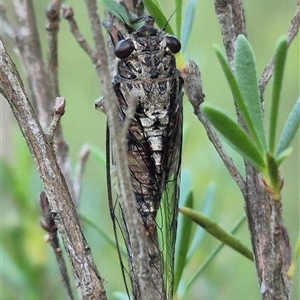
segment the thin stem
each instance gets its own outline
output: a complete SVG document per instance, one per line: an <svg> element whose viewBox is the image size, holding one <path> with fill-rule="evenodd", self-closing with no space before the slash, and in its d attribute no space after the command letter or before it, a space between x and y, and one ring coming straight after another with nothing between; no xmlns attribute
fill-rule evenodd
<svg viewBox="0 0 300 300"><path fill-rule="evenodd" d="M297 9L295 14L292 20L289 28L287 32L287 35L288 45L290 45L298 33L300 24L300 0L297 0ZM273 74L274 68L274 57L272 57L269 62L264 69L258 84L261 96L261 100L264 93L266 86Z"/></svg>
<svg viewBox="0 0 300 300"><path fill-rule="evenodd" d="M49 89L49 82L43 61L41 46L38 32L33 4L31 0L13 0L14 10L17 25L16 28L16 43L22 60L29 84L31 93L31 97L40 122L44 131L50 125L51 117L52 103L47 100L54 99Z"/></svg>
<svg viewBox="0 0 300 300"><path fill-rule="evenodd" d="M58 69L58 36L60 20L60 14L61 0L53 0L50 4L47 9L46 14L48 20L48 24L46 25L48 42L49 51L48 58L48 71L51 78L50 83L52 86L50 87L54 97L59 96Z"/></svg>
<svg viewBox="0 0 300 300"><path fill-rule="evenodd" d="M246 193L246 189L245 182L240 173L236 167L232 159L229 157L216 133L212 128L201 111L200 108L201 103L204 101L204 94L202 90L201 74L198 67L194 61L190 60L188 66L184 67L181 73L182 76L185 81L184 87L188 98L194 108L194 112L204 127L210 140L215 148L227 169L232 177L239 187L244 196Z"/></svg>
<svg viewBox="0 0 300 300"><path fill-rule="evenodd" d="M220 243L211 254L207 257L198 270L192 278L186 285L185 287L185 291L189 290L190 287L204 270L216 256L225 245L224 243ZM246 219L246 215L243 215L236 223L230 232L232 234L236 233L236 232L244 222Z"/></svg>
<svg viewBox="0 0 300 300"><path fill-rule="evenodd" d="M90 249L82 232L82 228L67 186L66 181L58 164L55 152L47 137L44 133L30 103L25 94L24 88L17 70L0 39L0 92L7 100L12 110L28 146L42 180L46 194L50 204L52 216L62 238L72 266L74 274L79 286L82 290L82 299L100 299L105 300L106 296L102 281L92 257Z"/></svg>
<svg viewBox="0 0 300 300"><path fill-rule="evenodd" d="M78 160L75 171L74 184L74 189L75 199L79 200L80 198L82 183L82 179L85 167L88 159L90 155L90 147L87 145L83 145L80 151L79 155ZM76 203L77 207L79 203Z"/></svg>
<svg viewBox="0 0 300 300"><path fill-rule="evenodd" d="M57 227L54 220L52 216L50 205L46 194L43 191L40 195L39 203L44 218L44 222L40 221L41 227L48 233L47 237L47 241L51 246L55 255L60 271L63 283L67 292L67 295L70 300L73 300L74 298L66 265L62 252L60 248L59 241L57 234Z"/></svg>
<svg viewBox="0 0 300 300"><path fill-rule="evenodd" d="M48 133L48 137L51 142L53 142L54 135L56 130L59 125L60 120L63 115L64 115L65 111L66 102L65 98L61 97L57 97L55 101L54 112L54 116L51 123L49 127Z"/></svg>

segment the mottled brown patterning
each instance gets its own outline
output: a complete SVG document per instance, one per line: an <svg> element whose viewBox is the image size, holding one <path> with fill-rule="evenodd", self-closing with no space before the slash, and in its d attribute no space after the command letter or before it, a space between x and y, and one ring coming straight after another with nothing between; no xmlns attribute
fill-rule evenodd
<svg viewBox="0 0 300 300"><path fill-rule="evenodd" d="M144 25L125 38L113 26L108 29L110 33L115 49L116 58L113 85L118 101L120 122L124 123L131 104L130 101L134 101L135 110L130 123L127 136L127 146L128 160L137 209L140 213L145 227L145 233L149 238L154 247L149 247L149 261L150 267L155 264L155 259L159 261L159 266L153 266L153 282L156 276L161 276L164 285L157 288L161 299L171 299L173 291L174 252L176 235L178 198L179 198L179 179L182 138L182 87L183 81L177 69L174 54L180 51L181 44L175 37L168 35L164 32L153 27L154 19L147 17ZM126 229L126 220L122 219L122 207L118 204L119 215L114 211L113 220L119 224L130 257L132 252ZM133 266L129 264L134 299L139 299L140 292L136 283L138 278ZM161 222L157 223L157 212L161 211ZM161 235L158 239L157 233Z"/></svg>

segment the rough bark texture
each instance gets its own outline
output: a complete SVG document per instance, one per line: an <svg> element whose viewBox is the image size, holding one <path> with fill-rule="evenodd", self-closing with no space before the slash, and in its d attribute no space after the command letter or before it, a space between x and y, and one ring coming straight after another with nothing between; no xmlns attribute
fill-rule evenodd
<svg viewBox="0 0 300 300"><path fill-rule="evenodd" d="M275 200L269 190L264 184L260 174L249 164L245 162L246 174L246 189L241 189L245 202L245 207L255 260L261 295L263 300L286 299L290 299L291 282L287 275L287 271L290 265L291 255L291 250L288 235L282 220L282 205L281 201ZM228 1L218 0L215 2L216 14L219 20L223 38L223 42L230 65L234 69L233 59L235 39L240 34L246 35L246 30L244 12L243 6L240 0L232 0ZM297 11L288 32L289 44L298 32L299 24L299 0L297 2ZM261 98L263 102L263 93L265 86L272 75L273 69L267 68L261 78L269 78L260 81ZM246 131L246 129L243 121L237 109L238 122ZM270 65L273 65L272 59Z"/></svg>
<svg viewBox="0 0 300 300"><path fill-rule="evenodd" d="M247 187L247 195L245 199L245 207L248 220L248 224L251 236L252 247L254 253L258 278L262 299L274 300L285 299L290 299L290 293L291 283L287 276L287 272L289 268L291 260L291 250L287 233L282 221L282 205L281 201L275 200L266 188L261 178L253 167L247 165L247 177L246 181Z"/></svg>
<svg viewBox="0 0 300 300"><path fill-rule="evenodd" d="M17 70L11 59L7 53L1 39L0 46L0 93L7 99L29 148L32 155L41 178L51 207L52 215L63 241L74 271L75 278L81 290L82 295L82 299L106 299L105 291L102 285L101 279L93 260L90 249L82 232L77 214L62 172L57 162L56 155L52 145L43 131L39 123L31 105L26 96L23 85Z"/></svg>

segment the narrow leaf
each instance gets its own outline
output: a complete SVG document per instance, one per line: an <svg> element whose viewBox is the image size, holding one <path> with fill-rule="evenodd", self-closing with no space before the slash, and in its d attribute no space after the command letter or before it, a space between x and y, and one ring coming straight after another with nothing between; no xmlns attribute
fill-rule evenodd
<svg viewBox="0 0 300 300"><path fill-rule="evenodd" d="M181 216L181 223L180 221L181 226L178 226L178 234L177 243L178 247L176 249L175 269L174 284L174 291L176 292L179 283L182 275L183 270L185 266L187 254L190 245L192 230L192 222L190 222L190 219L182 215ZM193 208L194 203L193 205L194 200L193 196L193 192L189 192L189 193L184 204L183 205L190 208Z"/></svg>
<svg viewBox="0 0 300 300"><path fill-rule="evenodd" d="M299 97L291 111L286 122L279 140L278 145L276 151L276 160L281 154L281 152L285 151L289 146L296 133L300 123L300 97Z"/></svg>
<svg viewBox="0 0 300 300"><path fill-rule="evenodd" d="M202 214L196 211L189 208L183 207L179 207L179 211L188 217L199 225L203 228L209 233L220 241L233 249L247 258L253 261L253 256L252 252L237 239L233 235L226 231L216 223Z"/></svg>
<svg viewBox="0 0 300 300"><path fill-rule="evenodd" d="M203 112L207 118L218 131L222 134L235 150L241 154L243 158L247 160L261 172L264 173L266 165L265 166L264 158L256 147L249 138L247 134L231 119L227 115L220 111L211 107L208 104L204 103L200 106Z"/></svg>
<svg viewBox="0 0 300 300"><path fill-rule="evenodd" d="M134 19L138 17L137 16L130 12L130 18L129 18L124 6L117 2L109 0L100 0L100 1L102 4L110 13L123 22L125 22L128 26L132 28L137 29L141 26L139 22L135 24L130 21L130 19Z"/></svg>
<svg viewBox="0 0 300 300"><path fill-rule="evenodd" d="M108 234L104 231L87 217L86 217L82 215L80 217L83 222L88 226L89 226L93 228L100 233L103 238L115 249L116 249L116 242L114 238L112 238L112 236ZM124 247L120 247L120 251L123 257L127 257L127 253Z"/></svg>
<svg viewBox="0 0 300 300"><path fill-rule="evenodd" d="M183 299L183 295L187 292L190 287L201 274L205 269L213 260L216 256L221 250L224 246L226 244L222 243L220 245L215 248L215 249L206 259L201 265L189 282L185 285L181 295L180 296L181 299ZM239 229L246 219L246 217L244 214L237 222L234 226L230 232L232 234L237 233L235 232Z"/></svg>
<svg viewBox="0 0 300 300"><path fill-rule="evenodd" d="M161 9L154 1L150 0L144 0L144 4L146 8L150 15L154 18L156 23L159 28L164 28L164 30L168 33L172 35L174 35L173 31L171 27Z"/></svg>
<svg viewBox="0 0 300 300"><path fill-rule="evenodd" d="M160 10L162 10L162 6L161 8L160 4L158 0L152 0L153 3L156 4L157 8L158 6Z"/></svg>
<svg viewBox="0 0 300 300"><path fill-rule="evenodd" d="M129 296L126 294L122 292L114 292L113 294L113 298L116 300L130 300Z"/></svg>
<svg viewBox="0 0 300 300"><path fill-rule="evenodd" d="M229 66L225 57L222 53L220 48L216 45L214 46L217 57L220 63L229 85L232 93L235 100L235 102L239 109L245 123L255 143L259 148L262 153L262 149L260 141L256 131L254 127L253 120L252 120L247 107L244 100L237 82Z"/></svg>
<svg viewBox="0 0 300 300"><path fill-rule="evenodd" d="M296 269L297 263L298 259L299 261L300 249L300 234L299 234L295 249L292 260L290 267L287 273L287 277L291 279L293 276Z"/></svg>
<svg viewBox="0 0 300 300"><path fill-rule="evenodd" d="M184 21L181 33L181 37L182 51L184 53L190 37L191 32L193 25L195 13L196 5L197 1L195 0L189 0L189 2L188 2L185 14Z"/></svg>
<svg viewBox="0 0 300 300"><path fill-rule="evenodd" d="M273 156L271 156L268 152L266 156L267 158L267 163L268 173L270 181L270 187L272 191L273 195L273 198L276 200L280 200L280 194L279 181L278 166L276 161Z"/></svg>
<svg viewBox="0 0 300 300"><path fill-rule="evenodd" d="M278 167L280 166L282 162L286 157L290 156L292 152L292 148L290 147L285 150L281 152L280 152L278 156L276 156L276 162Z"/></svg>
<svg viewBox="0 0 300 300"><path fill-rule="evenodd" d="M90 151L93 157L96 159L97 163L105 167L106 165L106 157L104 153L98 148L94 146L88 146L90 147Z"/></svg>
<svg viewBox="0 0 300 300"><path fill-rule="evenodd" d="M270 114L269 137L269 151L272 156L274 153L276 133L277 120L279 107L279 102L282 85L284 69L286 57L288 46L287 37L281 37L278 42L276 48L274 62L274 70L273 81L272 92L271 109Z"/></svg>
<svg viewBox="0 0 300 300"><path fill-rule="evenodd" d="M207 187L203 198L201 208L198 210L200 211L205 215L209 217L211 216L213 210L214 202L215 196L214 198L216 188L214 183L210 183ZM187 255L187 262L190 259L200 245L203 239L205 231L201 228L197 227L195 234L193 235L193 239Z"/></svg>
<svg viewBox="0 0 300 300"><path fill-rule="evenodd" d="M235 77L244 101L250 116L260 143L261 147L266 151L266 145L264 128L262 112L258 86L256 74L256 70L255 63L251 47L244 35L239 35L236 41L235 62Z"/></svg>
<svg viewBox="0 0 300 300"><path fill-rule="evenodd" d="M176 34L178 39L180 40L181 36L180 37L181 32L182 18L182 0L174 0L175 4L176 23Z"/></svg>

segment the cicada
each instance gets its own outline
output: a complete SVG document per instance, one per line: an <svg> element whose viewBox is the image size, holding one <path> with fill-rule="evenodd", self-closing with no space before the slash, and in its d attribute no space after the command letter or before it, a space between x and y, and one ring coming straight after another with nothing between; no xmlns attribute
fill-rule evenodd
<svg viewBox="0 0 300 300"><path fill-rule="evenodd" d="M132 33L125 36L113 26L108 28L114 48L115 58L115 71L113 79L113 86L117 97L118 105L119 120L123 125L127 117L133 90L136 94L136 100L134 110L128 129L126 146L128 163L130 170L132 185L135 197L136 209L140 213L146 234L153 245L149 249L149 263L153 272L151 280L155 283L158 277L164 284L157 284L157 295L152 299L171 299L173 292L174 257L177 223L182 137L182 89L183 81L176 67L175 54L181 50L181 43L173 36L167 34L162 30L154 28L154 19L146 16L144 25ZM114 225L119 224L120 230L125 241L129 259L129 274L132 285L134 299L141 299L142 292L137 284L138 275L130 264L131 246L127 231L121 203L115 202L111 207ZM154 262L158 256L159 266Z"/></svg>

